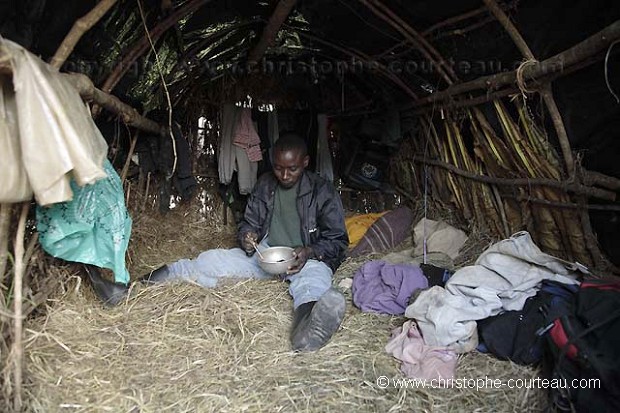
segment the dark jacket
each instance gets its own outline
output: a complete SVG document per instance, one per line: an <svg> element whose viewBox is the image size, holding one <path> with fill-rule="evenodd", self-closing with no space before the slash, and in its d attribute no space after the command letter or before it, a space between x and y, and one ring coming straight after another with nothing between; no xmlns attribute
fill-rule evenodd
<svg viewBox="0 0 620 413"><path fill-rule="evenodd" d="M344 212L341 200L333 185L313 172L305 171L299 181L297 200L297 207L301 222L301 238L304 246L313 248L314 258L323 261L335 272L344 259L349 242L344 219ZM248 231L256 232L261 240L269 230L273 209L275 191L278 181L273 173L269 172L260 176L249 197L244 216L239 225L238 238L239 242Z"/></svg>

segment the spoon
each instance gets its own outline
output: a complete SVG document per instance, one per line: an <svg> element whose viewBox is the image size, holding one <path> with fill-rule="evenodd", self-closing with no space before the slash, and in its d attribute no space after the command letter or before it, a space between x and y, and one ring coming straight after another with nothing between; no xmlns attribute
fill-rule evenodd
<svg viewBox="0 0 620 413"><path fill-rule="evenodd" d="M265 260L258 248L258 247L255 241L251 240L250 240L252 245L258 254L261 260L264 261L266 261Z"/></svg>

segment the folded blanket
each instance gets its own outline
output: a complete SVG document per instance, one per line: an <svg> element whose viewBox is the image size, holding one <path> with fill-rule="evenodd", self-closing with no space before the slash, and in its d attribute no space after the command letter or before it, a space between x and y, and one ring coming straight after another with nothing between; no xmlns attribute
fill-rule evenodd
<svg viewBox="0 0 620 413"><path fill-rule="evenodd" d="M387 213L379 218L366 232L355 248L349 252L349 256L355 257L374 252L382 252L393 248L405 240L411 234L411 225L413 221L413 213L408 207L400 207Z"/></svg>

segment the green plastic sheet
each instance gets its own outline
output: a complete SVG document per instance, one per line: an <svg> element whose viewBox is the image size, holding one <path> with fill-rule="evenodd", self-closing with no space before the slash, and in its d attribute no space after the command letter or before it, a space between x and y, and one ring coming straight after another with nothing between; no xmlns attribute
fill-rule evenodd
<svg viewBox="0 0 620 413"><path fill-rule="evenodd" d="M37 228L41 245L49 255L69 261L91 264L113 270L116 283L129 283L129 275L125 263L125 256L131 233L132 222L125 205L123 188L119 177L107 158L104 162L104 167L107 177L99 180L93 184L80 187L72 180L70 184L73 192L73 200L66 202L57 203L47 207L37 206L36 214Z"/></svg>

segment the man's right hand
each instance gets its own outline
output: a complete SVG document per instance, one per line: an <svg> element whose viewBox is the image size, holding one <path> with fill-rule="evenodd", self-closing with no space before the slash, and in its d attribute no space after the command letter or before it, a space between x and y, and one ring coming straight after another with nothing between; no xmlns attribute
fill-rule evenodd
<svg viewBox="0 0 620 413"><path fill-rule="evenodd" d="M250 231L250 232L245 233L245 234L242 239L242 247L244 250L247 256L251 256L254 254L255 250L254 246L257 242L258 236L256 233Z"/></svg>

